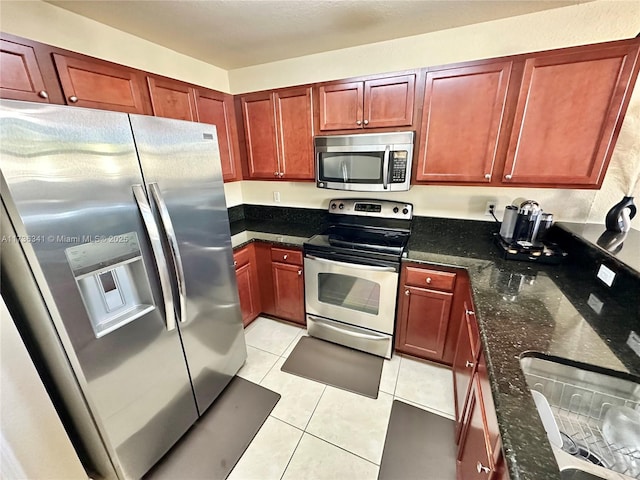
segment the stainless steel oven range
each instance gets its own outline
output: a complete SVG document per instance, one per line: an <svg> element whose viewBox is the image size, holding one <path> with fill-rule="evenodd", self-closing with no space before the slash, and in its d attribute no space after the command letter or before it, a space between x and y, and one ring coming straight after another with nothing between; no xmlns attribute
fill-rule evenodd
<svg viewBox="0 0 640 480"><path fill-rule="evenodd" d="M331 219L330 226L322 233L313 237L304 244L305 302L308 333L312 336L387 358L391 357L396 308L396 300L401 258L409 237L413 208L412 204L400 202L363 199L335 199L330 201L328 210Z"/></svg>

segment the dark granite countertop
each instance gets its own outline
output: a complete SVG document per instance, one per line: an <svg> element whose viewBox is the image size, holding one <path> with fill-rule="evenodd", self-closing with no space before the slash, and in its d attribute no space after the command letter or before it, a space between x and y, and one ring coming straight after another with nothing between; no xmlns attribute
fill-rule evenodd
<svg viewBox="0 0 640 480"><path fill-rule="evenodd" d="M610 290L595 279L595 267L579 258L572 257L562 265L548 266L503 259L493 242L493 235L499 228L493 223L429 218L415 218L406 261L462 268L469 273L480 330L503 446L511 480L560 479L558 468L519 363L520 356L526 352L539 352L622 372L627 372L640 378L640 358L626 343L631 329L640 333L640 294L634 279L619 282L615 291ZM306 238L320 231L318 223L273 222L269 220L232 222L233 244L239 246L255 239L300 246Z"/></svg>

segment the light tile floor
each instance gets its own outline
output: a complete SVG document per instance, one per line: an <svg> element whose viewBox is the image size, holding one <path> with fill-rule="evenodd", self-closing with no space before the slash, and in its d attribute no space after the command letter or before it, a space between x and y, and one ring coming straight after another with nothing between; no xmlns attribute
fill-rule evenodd
<svg viewBox="0 0 640 480"><path fill-rule="evenodd" d="M454 417L453 383L451 370L447 367L397 354L390 360L384 361L379 394L375 400L281 371L280 368L306 330L287 323L259 317L245 330L248 358L238 375L279 393L282 397L230 475L231 480L266 480L377 479L392 402L397 399L451 419Z"/></svg>

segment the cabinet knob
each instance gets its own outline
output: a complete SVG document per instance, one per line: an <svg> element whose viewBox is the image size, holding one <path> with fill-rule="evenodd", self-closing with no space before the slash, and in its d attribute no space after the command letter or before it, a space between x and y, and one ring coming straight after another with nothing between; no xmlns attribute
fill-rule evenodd
<svg viewBox="0 0 640 480"><path fill-rule="evenodd" d="M465 312L466 315L475 315L475 312L471 310L466 309Z"/></svg>
<svg viewBox="0 0 640 480"><path fill-rule="evenodd" d="M279 176L281 179L284 175L284 173L282 172L281 173L280 171Z"/></svg>
<svg viewBox="0 0 640 480"><path fill-rule="evenodd" d="M298 273L298 276L301 276L303 271L302 269L299 269L297 273Z"/></svg>
<svg viewBox="0 0 640 480"><path fill-rule="evenodd" d="M429 284L433 283L432 282L432 281L431 277L427 277L426 279L426 283Z"/></svg>
<svg viewBox="0 0 640 480"><path fill-rule="evenodd" d="M404 292L406 296L409 296L410 294L410 290L406 289L408 290L404 290L406 291Z"/></svg>
<svg viewBox="0 0 640 480"><path fill-rule="evenodd" d="M76 96L71 96L68 98L71 103L77 103L78 101L78 97Z"/></svg>
<svg viewBox="0 0 640 480"><path fill-rule="evenodd" d="M284 254L283 256L283 260L286 260L288 258L288 254Z"/></svg>
<svg viewBox="0 0 640 480"><path fill-rule="evenodd" d="M46 99L48 98L48 93L46 91L42 90L43 91L38 92L38 96L41 98Z"/></svg>
<svg viewBox="0 0 640 480"><path fill-rule="evenodd" d="M279 175L279 173L278 172L274 172L274 176L278 177Z"/></svg>
<svg viewBox="0 0 640 480"><path fill-rule="evenodd" d="M507 174L506 176L505 174L505 179L510 180L512 179L512 175L511 174Z"/></svg>
<svg viewBox="0 0 640 480"><path fill-rule="evenodd" d="M467 360L465 364L466 367L468 368L472 368L474 365L474 363Z"/></svg>
<svg viewBox="0 0 640 480"><path fill-rule="evenodd" d="M485 174L484 178L488 180L492 179L491 178L491 174Z"/></svg>
<svg viewBox="0 0 640 480"><path fill-rule="evenodd" d="M479 461L478 460L476 467L478 473L490 473L491 469L490 468L485 466Z"/></svg>
<svg viewBox="0 0 640 480"><path fill-rule="evenodd" d="M237 261L234 261L233 263L234 267L237 266Z"/></svg>
<svg viewBox="0 0 640 480"><path fill-rule="evenodd" d="M357 120L356 123L357 125L361 125L362 123L362 121L361 120Z"/></svg>
<svg viewBox="0 0 640 480"><path fill-rule="evenodd" d="M364 120L364 125L368 125L369 123L369 121L368 120Z"/></svg>

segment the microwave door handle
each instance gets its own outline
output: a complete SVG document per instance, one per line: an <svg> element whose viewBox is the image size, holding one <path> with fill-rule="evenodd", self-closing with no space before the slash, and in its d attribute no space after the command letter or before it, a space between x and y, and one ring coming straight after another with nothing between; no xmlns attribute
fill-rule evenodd
<svg viewBox="0 0 640 480"><path fill-rule="evenodd" d="M390 145L387 145L385 148L383 160L383 187L385 190L388 189L389 179L388 181L389 173L389 165L390 149Z"/></svg>
<svg viewBox="0 0 640 480"><path fill-rule="evenodd" d="M186 289L184 272L176 235L169 213L163 198L162 198L158 184L154 182L149 184L149 189L152 197L158 209L160 218L167 240L174 267L175 274L177 282L178 300L178 320L183 323L187 321L186 314Z"/></svg>
<svg viewBox="0 0 640 480"><path fill-rule="evenodd" d="M311 255L306 255L305 259L306 258L323 263L337 266L350 268L364 270L375 271L396 272L396 268L390 267L375 266L355 264L343 262L336 261L318 257Z"/></svg>
<svg viewBox="0 0 640 480"><path fill-rule="evenodd" d="M341 165L343 177L344 182L347 183L348 181L348 174L346 162L343 159L341 162Z"/></svg>
<svg viewBox="0 0 640 480"><path fill-rule="evenodd" d="M176 326L172 289L166 259L163 253L159 230L154 218L151 208L142 185L138 184L131 186L137 206L142 218L144 226L150 242L153 255L159 275L161 291L165 308L166 322L166 327L168 331L174 330Z"/></svg>

